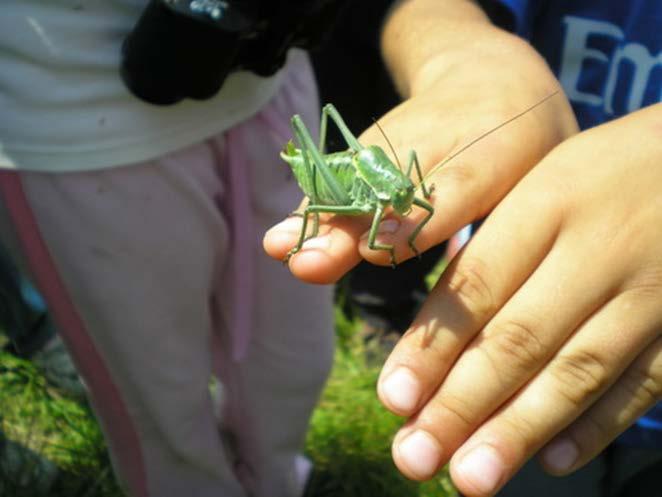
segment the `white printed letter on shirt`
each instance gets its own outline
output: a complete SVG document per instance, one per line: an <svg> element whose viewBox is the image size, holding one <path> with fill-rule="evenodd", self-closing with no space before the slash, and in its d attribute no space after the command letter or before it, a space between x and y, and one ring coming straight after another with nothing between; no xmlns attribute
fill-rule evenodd
<svg viewBox="0 0 662 497"><path fill-rule="evenodd" d="M609 65L609 58L605 53L587 46L589 35L602 35L621 40L624 36L622 30L617 26L610 23L571 16L567 16L563 19L566 26L566 34L563 48L559 78L570 100L591 105L602 105L603 101L602 96L581 91L577 88L584 61L592 59Z"/></svg>

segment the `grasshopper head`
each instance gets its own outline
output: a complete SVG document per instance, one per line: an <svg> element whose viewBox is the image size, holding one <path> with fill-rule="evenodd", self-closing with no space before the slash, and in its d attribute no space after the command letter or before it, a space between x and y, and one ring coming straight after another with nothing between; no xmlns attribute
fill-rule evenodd
<svg viewBox="0 0 662 497"><path fill-rule="evenodd" d="M406 185L404 185L400 188L395 189L391 198L391 205L396 212L401 215L407 215L411 209L414 197L415 191L414 185L408 181Z"/></svg>

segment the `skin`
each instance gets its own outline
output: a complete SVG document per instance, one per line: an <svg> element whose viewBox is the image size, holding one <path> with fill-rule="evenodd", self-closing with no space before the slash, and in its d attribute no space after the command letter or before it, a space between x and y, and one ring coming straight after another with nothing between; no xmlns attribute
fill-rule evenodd
<svg viewBox="0 0 662 497"><path fill-rule="evenodd" d="M654 105L580 134L566 98L560 95L483 140L433 174L435 216L416 239L421 250L440 243L468 223L490 214L479 231L452 261L418 315L385 364L378 385L378 395L388 409L408 419L393 441L393 458L400 471L414 480L430 479L448 461L455 485L468 497L491 497L536 453L547 472L563 476L583 466L662 397L662 207L662 104ZM474 3L458 0L412 0L403 2L384 27L383 46L386 59L405 101L379 120L401 157L410 147L417 150L424 172L471 140L557 89L559 84L535 51L523 41L493 27ZM377 264L388 264L388 255L367 249L365 237L369 219L324 217L320 236L307 242L288 264L293 274L304 281L331 284L363 258ZM424 212L415 211L410 217L385 219L380 240L395 244L398 260L412 256L405 240ZM296 241L300 219L288 219L265 234L264 247L270 255L279 260ZM377 130L370 128L358 140L383 145Z"/></svg>

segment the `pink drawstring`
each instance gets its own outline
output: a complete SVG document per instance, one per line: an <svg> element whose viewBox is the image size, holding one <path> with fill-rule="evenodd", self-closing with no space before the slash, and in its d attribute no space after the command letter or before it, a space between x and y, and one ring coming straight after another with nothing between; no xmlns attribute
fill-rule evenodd
<svg viewBox="0 0 662 497"><path fill-rule="evenodd" d="M242 132L242 127L240 126L226 132L224 141L225 151L223 162L226 166L224 177L227 189L223 203L230 229L233 246L231 266L234 292L232 305L233 313L230 326L233 360L239 362L245 357L251 337L253 323L252 316L252 298L255 294L254 247L255 234L250 187L249 161L245 156L246 145ZM271 106L267 106L258 116L275 132L285 144L291 133L286 122L279 118Z"/></svg>
<svg viewBox="0 0 662 497"><path fill-rule="evenodd" d="M226 132L225 141L226 150L225 161L227 168L226 179L227 189L225 203L233 246L231 266L234 292L231 297L233 313L230 328L233 360L239 362L245 357L251 337L252 326L251 299L255 294L254 247L255 235L251 201L248 162L244 155L245 146L241 134L241 127Z"/></svg>

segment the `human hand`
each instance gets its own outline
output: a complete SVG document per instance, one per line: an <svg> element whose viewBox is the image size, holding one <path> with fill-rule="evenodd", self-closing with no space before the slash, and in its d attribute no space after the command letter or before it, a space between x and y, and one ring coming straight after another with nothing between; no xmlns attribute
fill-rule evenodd
<svg viewBox="0 0 662 497"><path fill-rule="evenodd" d="M480 8L471 0L408 0L399 4L386 23L383 35L384 54L397 85L407 100L380 119L380 124L400 157L405 158L410 150L416 150L424 173L488 130L504 122L558 89L558 83L542 58L528 43L493 26ZM422 251L445 240L468 223L487 214L527 171L558 143L578 130L575 118L565 97L559 94L536 109L480 141L455 158L425 181L436 186L432 201L436 213L415 240L417 248ZM320 235L304 244L304 249L289 259L289 267L294 275L309 283L330 283L336 281L363 258L378 264L390 264L388 252L368 250L366 236L371 219L342 216L322 216ZM378 241L395 244L396 261L413 256L406 239L426 214L417 208L407 217L389 216ZM291 218L266 233L263 246L269 255L281 261L296 242L301 228L301 218ZM359 139L364 145L379 144L389 154L389 148L376 126L372 126Z"/></svg>
<svg viewBox="0 0 662 497"><path fill-rule="evenodd" d="M436 214L416 238L417 248L422 251L445 240L466 224L485 215L529 169L555 145L576 131L576 122L565 97L560 94L473 145L435 172L437 164L492 128L503 123L557 89L558 84L545 65L527 44L509 39L523 52L516 72L511 66L505 71L501 61L486 56L486 62L477 70L473 64L455 68L449 75L447 59L433 61L426 66L412 97L383 117L379 124L402 158L410 149L417 151L424 174L434 172L425 181L436 186L432 201ZM305 243L302 250L289 259L289 267L296 276L305 281L317 283L333 283L363 258L381 265L390 263L387 251L369 250L365 234L372 217L322 216L319 236ZM381 224L390 230L379 237L380 241L394 244L397 261L413 256L406 240L427 212L416 208L409 216L399 217L392 213ZM291 218L267 232L264 242L265 250L274 258L282 260L297 241L301 228L301 218ZM390 150L377 127L373 126L358 139L364 144L380 144L385 151ZM520 73L531 75L537 83L521 78Z"/></svg>
<svg viewBox="0 0 662 497"><path fill-rule="evenodd" d="M662 397L662 135L662 103L572 137L551 151L502 201L442 275L413 324L387 360L377 387L382 402L397 414L412 417L394 438L393 460L405 475L420 480L429 478L450 459L451 478L463 494L472 497L493 495L537 451L546 471L563 476L586 463Z"/></svg>

